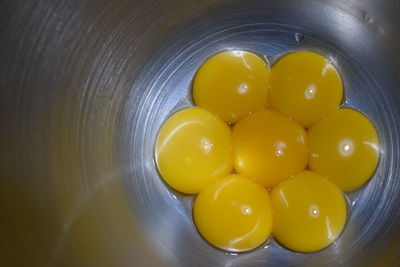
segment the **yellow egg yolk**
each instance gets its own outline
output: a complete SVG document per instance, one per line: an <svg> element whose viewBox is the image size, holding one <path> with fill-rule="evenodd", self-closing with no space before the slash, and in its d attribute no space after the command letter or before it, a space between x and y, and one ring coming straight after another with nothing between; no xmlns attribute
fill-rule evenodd
<svg viewBox="0 0 400 267"><path fill-rule="evenodd" d="M311 252L323 249L333 243L343 230L346 219L346 203L342 193L339 188L325 178L311 171L305 171L285 181L274 188L271 193L272 206L274 211L273 234L275 239L287 248L300 252Z"/></svg>
<svg viewBox="0 0 400 267"><path fill-rule="evenodd" d="M270 80L269 103L272 108L282 112L292 117L299 123L306 127L308 127L315 123L325 115L331 112L337 108L341 102L343 91L341 79L334 66L326 59L321 55L311 52L302 51L289 54L283 57L272 67Z"/></svg>
<svg viewBox="0 0 400 267"><path fill-rule="evenodd" d="M309 165L311 169L320 174L327 177L344 191L351 191L363 185L372 175L377 165L379 157L379 143L378 136L374 127L370 121L361 113L352 109L346 108L342 108L332 113L309 129L308 133L311 153Z"/></svg>
<svg viewBox="0 0 400 267"><path fill-rule="evenodd" d="M305 169L308 160L307 143L307 138L305 130L298 124L287 117L271 110L266 110L253 113L242 119L233 127L232 140L235 170L240 174L250 177L267 186L272 187L280 182Z"/></svg>
<svg viewBox="0 0 400 267"><path fill-rule="evenodd" d="M155 155L158 168L161 175L167 184L178 191L189 194L197 193L217 178L229 174L232 170L231 133L229 126L210 112L200 108L193 108L180 111L172 115L163 125L157 137Z"/></svg>
<svg viewBox="0 0 400 267"><path fill-rule="evenodd" d="M266 105L268 89L267 86L270 74L270 70L265 61L255 54L246 51L238 50L226 51L217 54L208 59L199 69L194 79L193 86L193 96L195 105L205 108L217 115L226 122L234 123L244 116L251 112L262 109Z"/></svg>
<svg viewBox="0 0 400 267"><path fill-rule="evenodd" d="M193 215L195 223L201 235L211 244L220 249L232 252L241 252L250 250L259 246L266 241L270 234L272 227L272 212L269 193L266 189L244 177L234 174L220 179L213 183L200 193L197 197L194 204Z"/></svg>

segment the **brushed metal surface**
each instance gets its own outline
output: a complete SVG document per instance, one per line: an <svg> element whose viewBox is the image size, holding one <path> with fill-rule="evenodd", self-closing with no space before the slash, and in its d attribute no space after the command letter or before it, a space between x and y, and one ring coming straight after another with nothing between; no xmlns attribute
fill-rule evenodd
<svg viewBox="0 0 400 267"><path fill-rule="evenodd" d="M400 266L400 90L400 16L399 0L276 1L172 0L164 1L44 0L22 1L0 3L0 219L0 266L359 266ZM197 233L191 218L192 197L183 196L167 188L158 175L153 160L154 139L160 126L172 111L191 105L189 85L195 71L210 54L229 48L249 49L266 55L272 65L281 54L305 48L322 53L333 61L342 75L345 87L346 105L357 108L371 118L378 130L382 147L380 163L374 178L363 188L349 195L351 210L345 231L336 243L327 249L316 253L304 254L288 251L271 239L262 247L250 253L237 255L224 253L209 246Z"/></svg>

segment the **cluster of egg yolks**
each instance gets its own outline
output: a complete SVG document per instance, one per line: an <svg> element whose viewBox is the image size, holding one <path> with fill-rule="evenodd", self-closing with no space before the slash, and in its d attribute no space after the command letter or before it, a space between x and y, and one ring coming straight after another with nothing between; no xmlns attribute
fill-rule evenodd
<svg viewBox="0 0 400 267"><path fill-rule="evenodd" d="M376 167L379 157L379 144L377 134L371 122L361 113L348 108L338 109L344 91L340 77L333 65L320 55L310 52L295 52L282 57L272 68L271 74L266 62L251 52L232 50L214 55L203 64L195 76L193 84L193 98L196 105L202 107L179 111L170 117L160 129L156 146L156 162L162 177L173 188L184 193L199 193L194 202L193 217L200 234L211 244L220 249L232 252L241 252L253 249L267 240L271 231L278 242L295 251L310 252L322 249L333 243L343 229L346 219L346 203L341 190L348 191L358 188L369 179Z"/></svg>
<svg viewBox="0 0 400 267"><path fill-rule="evenodd" d="M376 168L379 158L379 143L377 134L375 129L371 122L361 113L349 108L342 108L333 112L312 126L308 131L310 147L310 160L309 165L310 169L328 178L344 191L351 191L363 185L372 175Z"/></svg>
<svg viewBox="0 0 400 267"><path fill-rule="evenodd" d="M331 244L338 236L341 233L346 221L346 203L342 193L339 188L325 178L311 171L304 171L285 181L273 188L271 192L271 197L274 210L273 223L273 235L281 244L290 249L301 252L310 252L319 250L324 248Z"/></svg>
<svg viewBox="0 0 400 267"><path fill-rule="evenodd" d="M163 125L158 135L156 146L156 154L155 156L160 173L166 182L173 188L181 192L188 194L193 194L198 193L207 185L219 177L229 174L232 170L231 131L228 125L216 117L209 111L199 108L191 108L182 110L172 115Z"/></svg>
<svg viewBox="0 0 400 267"><path fill-rule="evenodd" d="M283 57L273 66L270 80L269 103L271 107L294 118L299 123L305 127L308 127L315 123L325 115L337 108L341 102L343 93L342 83L339 75L334 66L326 59L322 56L312 52L302 51L289 54Z"/></svg>
<svg viewBox="0 0 400 267"><path fill-rule="evenodd" d="M305 169L308 160L307 143L307 137L304 128L289 118L275 111L268 110L253 113L239 121L233 128L232 135L232 140L235 170L240 174L253 178L268 187L272 187L287 179L292 175Z"/></svg>
<svg viewBox="0 0 400 267"><path fill-rule="evenodd" d="M210 243L218 248L233 252L240 252L255 248L261 245L270 235L272 228L272 210L270 198L268 191L260 185L243 176L233 174L220 179L213 183L204 190L199 193L194 204L193 215L196 226L203 237Z"/></svg>
<svg viewBox="0 0 400 267"><path fill-rule="evenodd" d="M264 60L253 53L237 50L227 51L215 55L210 58L201 66L196 75L193 82L193 98L196 105L204 108L212 112L225 121L229 123L234 123L249 113L262 109L266 106L268 89L268 82L270 74L270 69Z"/></svg>

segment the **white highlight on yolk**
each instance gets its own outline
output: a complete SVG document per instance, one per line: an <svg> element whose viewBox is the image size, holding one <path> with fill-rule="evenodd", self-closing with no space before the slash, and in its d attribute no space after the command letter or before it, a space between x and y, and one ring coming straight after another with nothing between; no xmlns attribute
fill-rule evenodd
<svg viewBox="0 0 400 267"><path fill-rule="evenodd" d="M316 91L317 90L315 84L310 84L306 89L304 93L306 99L310 100L314 98L315 97Z"/></svg>
<svg viewBox="0 0 400 267"><path fill-rule="evenodd" d="M239 57L242 59L243 63L247 69L251 71L252 69L252 68L247 62L244 56L245 53L243 52L245 51L235 50L232 52L234 56Z"/></svg>
<svg viewBox="0 0 400 267"><path fill-rule="evenodd" d="M340 154L347 157L348 156L352 155L354 151L354 144L352 140L348 139L347 139L340 142L338 147Z"/></svg>
<svg viewBox="0 0 400 267"><path fill-rule="evenodd" d="M309 209L309 213L311 217L316 218L319 216L319 210L317 206L313 205L311 205Z"/></svg>
<svg viewBox="0 0 400 267"><path fill-rule="evenodd" d="M305 139L303 135L298 135L296 138L296 140L300 143L305 144Z"/></svg>
<svg viewBox="0 0 400 267"><path fill-rule="evenodd" d="M235 50L231 52L233 53L232 54L235 56L239 57L243 57L244 53L244 52L239 50Z"/></svg>
<svg viewBox="0 0 400 267"><path fill-rule="evenodd" d="M242 95L248 92L249 88L247 84L245 83L241 83L238 88L238 93Z"/></svg>
<svg viewBox="0 0 400 267"><path fill-rule="evenodd" d="M332 233L332 229L329 219L329 217L325 217L326 223L327 235L328 239L332 242L335 240L336 236Z"/></svg>
<svg viewBox="0 0 400 267"><path fill-rule="evenodd" d="M333 66L331 65L325 65L322 70L322 77L324 77L329 70L334 70ZM332 63L331 61L330 63Z"/></svg>
<svg viewBox="0 0 400 267"><path fill-rule="evenodd" d="M242 205L241 208L243 216L244 215L250 215L252 214L252 210L251 207L250 207L246 205Z"/></svg>
<svg viewBox="0 0 400 267"><path fill-rule="evenodd" d="M379 151L379 146L377 144L367 141L363 141L363 144L371 146L374 150Z"/></svg>
<svg viewBox="0 0 400 267"><path fill-rule="evenodd" d="M200 140L200 147L204 152L206 154L210 154L212 152L213 144L207 137L202 137Z"/></svg>
<svg viewBox="0 0 400 267"><path fill-rule="evenodd" d="M257 222L257 223L252 229L249 233L246 234L241 237L234 239L229 242L232 247L244 240L246 239L255 233L260 226L259 227L259 222Z"/></svg>
<svg viewBox="0 0 400 267"><path fill-rule="evenodd" d="M245 166L245 162L241 159L238 159L237 162L238 167L243 168Z"/></svg>
<svg viewBox="0 0 400 267"><path fill-rule="evenodd" d="M286 148L286 144L283 142L277 142L275 146L275 153L277 157L281 157L285 155L284 149Z"/></svg>
<svg viewBox="0 0 400 267"><path fill-rule="evenodd" d="M289 204L287 200L283 191L281 190L280 189L279 194L280 196L283 201L283 202L287 208L288 206L289 208Z"/></svg>

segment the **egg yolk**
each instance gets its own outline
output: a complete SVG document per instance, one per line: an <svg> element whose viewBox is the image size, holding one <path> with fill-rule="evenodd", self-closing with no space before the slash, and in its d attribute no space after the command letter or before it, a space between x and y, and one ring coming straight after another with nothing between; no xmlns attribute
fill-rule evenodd
<svg viewBox="0 0 400 267"><path fill-rule="evenodd" d="M201 108L192 108L180 111L172 115L163 125L157 137L155 155L158 168L161 175L167 184L178 191L189 194L197 193L217 178L229 174L232 169L231 131L228 125L211 113Z"/></svg>
<svg viewBox="0 0 400 267"><path fill-rule="evenodd" d="M292 117L299 123L305 127L308 127L315 123L325 115L336 109L342 101L343 89L341 79L335 67L326 59L321 55L311 52L302 51L289 54L281 58L272 68L271 72L269 98L269 103L271 107Z"/></svg>
<svg viewBox="0 0 400 267"><path fill-rule="evenodd" d="M235 170L240 174L250 177L267 186L271 187L288 178L292 175L304 170L307 164L308 157L307 146L307 138L305 130L298 124L289 118L274 111L268 110L253 113L239 121L233 128L232 139Z"/></svg>
<svg viewBox="0 0 400 267"><path fill-rule="evenodd" d="M362 114L352 109L346 108L342 108L332 113L309 129L308 133L311 153L309 165L311 169L320 174L327 177L344 191L351 191L363 185L372 175L377 165L379 157L379 143L378 136L374 127L370 121Z"/></svg>
<svg viewBox="0 0 400 267"><path fill-rule="evenodd" d="M286 247L295 251L302 252L313 252L324 248L331 244L340 234L344 227L346 219L346 203L342 193L338 187L319 175L310 171L304 171L276 186L271 193L272 206L274 211L273 234L276 240Z"/></svg>
<svg viewBox="0 0 400 267"><path fill-rule="evenodd" d="M194 221L201 235L211 244L220 249L232 252L242 252L250 250L259 246L266 241L271 232L272 226L272 213L269 192L261 186L240 175L234 174L220 179L213 183L200 193L195 200L193 212Z"/></svg>
<svg viewBox="0 0 400 267"><path fill-rule="evenodd" d="M262 109L266 105L268 89L267 86L270 74L270 70L265 61L255 54L246 51L236 50L220 52L208 59L199 69L194 79L193 86L193 96L195 105L205 108L215 114L228 123L234 123L244 116L251 112Z"/></svg>

